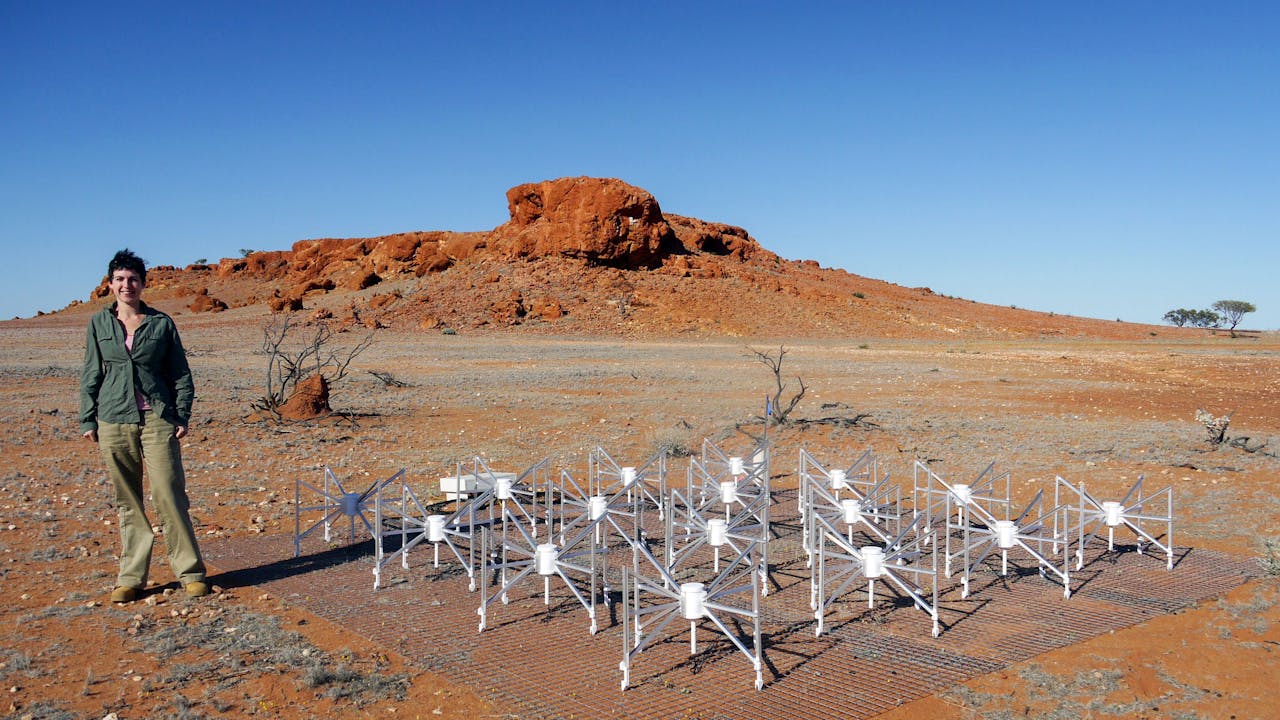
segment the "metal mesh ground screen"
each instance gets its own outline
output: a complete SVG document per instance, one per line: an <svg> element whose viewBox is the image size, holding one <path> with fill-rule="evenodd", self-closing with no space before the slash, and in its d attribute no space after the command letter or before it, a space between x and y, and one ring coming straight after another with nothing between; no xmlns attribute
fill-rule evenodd
<svg viewBox="0 0 1280 720"><path fill-rule="evenodd" d="M408 571L395 564L384 570L384 588L373 590L373 542L331 549L315 541L295 560L292 536L240 538L210 543L205 549L208 562L220 572L213 581L227 587L254 585L342 626L517 711L523 717L562 718L629 717L772 718L869 717L964 680L1224 593L1257 575L1255 562L1195 548L1178 548L1174 571L1165 570L1165 557L1093 549L1083 570L1072 574L1073 596L1065 600L1061 587L1024 564L1003 577L989 570L974 576L970 597L961 600L958 586L944 585L939 607L944 632L933 639L928 615L888 594L877 599L875 609L867 609L865 593L854 593L827 615L825 634L814 637L815 621L809 606L809 574L801 548L793 492L775 492L774 539L770 544L773 586L762 607L765 688L756 692L750 661L710 626L699 628L697 653L690 656L688 627L676 623L633 660L630 689L620 690L623 643L620 606L601 607L600 632L590 635L587 614L561 583L552 582L550 604L543 603L543 584L536 579L515 588L508 605L490 605L488 630L477 632L480 592L469 592L466 576L455 563L432 569L430 545L414 550Z"/></svg>

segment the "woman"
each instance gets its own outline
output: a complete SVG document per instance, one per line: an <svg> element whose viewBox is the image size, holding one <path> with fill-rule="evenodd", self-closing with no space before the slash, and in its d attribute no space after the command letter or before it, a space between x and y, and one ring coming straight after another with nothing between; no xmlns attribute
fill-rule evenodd
<svg viewBox="0 0 1280 720"><path fill-rule="evenodd" d="M145 467L154 504L162 522L170 565L189 597L208 595L204 565L191 523L179 442L187 433L194 392L191 373L176 326L169 316L146 305L141 298L146 282L146 266L138 256L126 249L117 252L108 265L109 288L116 302L94 314L89 323L81 381L81 427L84 437L96 441L114 486L122 541L119 571L111 602L132 603L146 586L154 535L144 509L143 476Z"/></svg>

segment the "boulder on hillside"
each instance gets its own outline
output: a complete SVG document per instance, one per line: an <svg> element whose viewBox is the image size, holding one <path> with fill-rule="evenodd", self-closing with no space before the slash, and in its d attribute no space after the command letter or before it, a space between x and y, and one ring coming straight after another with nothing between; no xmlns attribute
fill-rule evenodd
<svg viewBox="0 0 1280 720"><path fill-rule="evenodd" d="M267 300L269 310L273 313L285 313L299 311L303 309L303 298L289 295L281 295L277 289L275 294Z"/></svg>
<svg viewBox="0 0 1280 720"><path fill-rule="evenodd" d="M210 296L206 287L202 289L196 293L192 302L188 305L188 309L194 312L220 312L228 309L228 305L220 299Z"/></svg>
<svg viewBox="0 0 1280 720"><path fill-rule="evenodd" d="M490 314L494 323L501 325L512 325L519 324L528 313L522 293L517 290L511 292L506 299L494 302L490 308Z"/></svg>
<svg viewBox="0 0 1280 720"><path fill-rule="evenodd" d="M248 254L241 258L233 258L223 259L218 263L217 276L224 278L238 276L243 276L267 279L275 279L284 276L288 269L291 257L291 253L287 251L256 251Z"/></svg>
<svg viewBox="0 0 1280 720"><path fill-rule="evenodd" d="M743 228L722 223L710 222L683 216L668 214L666 218L685 252L692 254L706 254L731 257L741 260L780 260L777 255L766 250Z"/></svg>
<svg viewBox="0 0 1280 720"><path fill-rule="evenodd" d="M335 284L332 279L326 278L318 280L314 279L301 282L289 290L289 295L295 297L301 297L312 292L327 292L335 289Z"/></svg>
<svg viewBox="0 0 1280 720"><path fill-rule="evenodd" d="M653 267L659 264L662 256L680 247L672 229L663 216L657 200L646 191L615 179L576 177L519 185L506 192L511 220L491 231L492 247L499 254L511 257L537 257L557 255L581 258L596 264L627 268Z"/></svg>
<svg viewBox="0 0 1280 720"><path fill-rule="evenodd" d="M377 273L370 271L355 274L345 283L345 287L350 290L362 290L382 282L382 278Z"/></svg>
<svg viewBox="0 0 1280 720"><path fill-rule="evenodd" d="M556 299L545 298L534 303L531 309L532 313L547 321L555 320L563 317L566 313L561 303Z"/></svg>

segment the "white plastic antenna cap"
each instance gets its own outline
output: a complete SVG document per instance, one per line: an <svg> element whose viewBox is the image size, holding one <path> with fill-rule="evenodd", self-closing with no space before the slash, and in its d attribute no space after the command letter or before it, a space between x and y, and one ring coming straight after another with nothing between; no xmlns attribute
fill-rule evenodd
<svg viewBox="0 0 1280 720"><path fill-rule="evenodd" d="M967 504L970 500L972 496L971 486L967 484L957 484L953 486L952 491L953 496L962 504Z"/></svg>
<svg viewBox="0 0 1280 720"><path fill-rule="evenodd" d="M438 514L434 514L427 517L428 540L431 542L440 542L445 540L445 526L446 516Z"/></svg>
<svg viewBox="0 0 1280 720"><path fill-rule="evenodd" d="M637 477L636 468L634 467L629 466L621 468L621 476L624 486L629 486L635 483Z"/></svg>
<svg viewBox="0 0 1280 720"><path fill-rule="evenodd" d="M733 481L725 481L720 484L721 496L721 501L725 504L731 504L737 500L737 484Z"/></svg>
<svg viewBox="0 0 1280 720"><path fill-rule="evenodd" d="M730 473L736 476L745 474L745 468L743 458L739 457L729 457L730 467Z"/></svg>
<svg viewBox="0 0 1280 720"><path fill-rule="evenodd" d="M688 620L696 620L702 618L705 614L705 603L707 592L703 583L697 582L690 582L680 585L680 606L682 617Z"/></svg>
<svg viewBox="0 0 1280 720"><path fill-rule="evenodd" d="M712 546L717 547L725 545L727 541L727 520L717 518L708 520L707 524L708 536L708 541Z"/></svg>
<svg viewBox="0 0 1280 720"><path fill-rule="evenodd" d="M543 576L550 576L556 574L556 562L558 558L558 547L554 544L546 543L537 545L535 553L535 560L537 572Z"/></svg>
<svg viewBox="0 0 1280 720"><path fill-rule="evenodd" d="M1006 550L1014 547L1016 534L1018 529L1016 525L1013 521L1005 520L997 520L995 529L997 538L997 544L1000 549Z"/></svg>
<svg viewBox="0 0 1280 720"><path fill-rule="evenodd" d="M850 498L841 500L841 506L844 522L851 525L856 523L860 520L861 513L858 501Z"/></svg>
<svg viewBox="0 0 1280 720"><path fill-rule="evenodd" d="M513 482L512 478L500 477L496 479L495 492L497 499L502 500L509 500L513 498L512 490Z"/></svg>
<svg viewBox="0 0 1280 720"><path fill-rule="evenodd" d="M883 576L884 566L884 553L883 549L877 546L869 546L860 548L862 558L865 577L872 578L877 578Z"/></svg>
<svg viewBox="0 0 1280 720"><path fill-rule="evenodd" d="M589 500L589 519L593 521L599 519L605 515L607 511L608 497L598 495L592 496Z"/></svg>
<svg viewBox="0 0 1280 720"><path fill-rule="evenodd" d="M845 470L833 470L829 473L830 489L834 490L838 490L846 486L845 485L847 476Z"/></svg>
<svg viewBox="0 0 1280 720"><path fill-rule="evenodd" d="M1102 508L1105 514L1105 522L1108 527L1114 527L1118 526L1122 523L1123 507L1119 502L1109 501L1102 503Z"/></svg>

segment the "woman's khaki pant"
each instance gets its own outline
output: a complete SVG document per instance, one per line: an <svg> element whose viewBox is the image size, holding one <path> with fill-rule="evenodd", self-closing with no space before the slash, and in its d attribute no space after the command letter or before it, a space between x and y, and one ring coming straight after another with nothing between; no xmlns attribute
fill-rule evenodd
<svg viewBox="0 0 1280 720"><path fill-rule="evenodd" d="M154 539L152 527L144 508L143 479L144 467L149 480L153 503L161 521L170 565L174 574L182 584L205 581L205 569L189 516L189 500L187 496L179 442L175 436L175 427L150 411L145 411L142 424L98 423L99 448L114 486L122 541L120 568L116 584L120 587L142 588L146 586Z"/></svg>

